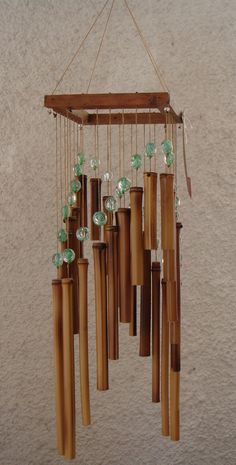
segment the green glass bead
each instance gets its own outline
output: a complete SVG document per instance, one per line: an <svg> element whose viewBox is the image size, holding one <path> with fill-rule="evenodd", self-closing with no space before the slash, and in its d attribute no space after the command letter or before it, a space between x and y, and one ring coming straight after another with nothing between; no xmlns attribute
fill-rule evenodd
<svg viewBox="0 0 236 465"><path fill-rule="evenodd" d="M105 182L110 182L113 178L113 173L110 171L106 171L102 176L102 181Z"/></svg>
<svg viewBox="0 0 236 465"><path fill-rule="evenodd" d="M73 206L76 202L76 194L74 193L70 193L68 196L67 200L69 205L69 206Z"/></svg>
<svg viewBox="0 0 236 465"><path fill-rule="evenodd" d="M137 170L141 167L142 163L142 159L141 155L137 154L133 154L135 155L132 155L131 160L131 167Z"/></svg>
<svg viewBox="0 0 236 465"><path fill-rule="evenodd" d="M73 262L75 258L75 254L74 250L70 248L66 248L63 253L63 258L64 262L68 263L69 264Z"/></svg>
<svg viewBox="0 0 236 465"><path fill-rule="evenodd" d="M58 252L56 253L52 256L52 262L58 269L63 263L63 257L61 253Z"/></svg>
<svg viewBox="0 0 236 465"><path fill-rule="evenodd" d="M117 182L117 186L119 190L123 193L124 193L129 190L131 186L131 181L126 177L124 176L120 178Z"/></svg>
<svg viewBox="0 0 236 465"><path fill-rule="evenodd" d="M104 212L100 211L96 212L95 212L93 216L93 221L95 225L100 226L104 226L107 222L107 216Z"/></svg>
<svg viewBox="0 0 236 465"><path fill-rule="evenodd" d="M169 167L173 164L174 160L174 154L175 153L171 152L170 153L165 155L164 160L166 165Z"/></svg>
<svg viewBox="0 0 236 465"><path fill-rule="evenodd" d="M145 154L148 158L152 158L156 152L156 147L155 143L151 142L149 143L147 143L145 147Z"/></svg>
<svg viewBox="0 0 236 465"><path fill-rule="evenodd" d="M67 241L67 233L65 229L63 228L61 228L58 233L58 237L59 241L63 243Z"/></svg>
<svg viewBox="0 0 236 465"><path fill-rule="evenodd" d="M81 175L81 165L78 163L74 165L73 169L74 175L78 177L79 176Z"/></svg>
<svg viewBox="0 0 236 465"><path fill-rule="evenodd" d="M69 209L68 205L64 205L62 208L62 215L64 220L68 218L69 214Z"/></svg>
<svg viewBox="0 0 236 465"><path fill-rule="evenodd" d="M77 239L80 241L88 240L89 238L89 229L86 227L79 227L81 228L77 229L76 234Z"/></svg>
<svg viewBox="0 0 236 465"><path fill-rule="evenodd" d="M79 152L77 155L77 163L82 166L85 162L86 160L85 154L83 152Z"/></svg>
<svg viewBox="0 0 236 465"><path fill-rule="evenodd" d="M173 152L173 145L171 140L167 139L166 139L162 141L161 146L164 154L167 155L168 155L168 154Z"/></svg>
<svg viewBox="0 0 236 465"><path fill-rule="evenodd" d="M81 182L79 180L75 179L73 179L70 183L71 191L74 193L78 193L76 192L80 191L81 187Z"/></svg>
<svg viewBox="0 0 236 465"><path fill-rule="evenodd" d="M105 209L110 212L112 212L116 210L117 201L116 200L113 196L110 196L106 199L105 204Z"/></svg>
<svg viewBox="0 0 236 465"><path fill-rule="evenodd" d="M123 193L117 186L115 189L115 194L118 198L122 198L123 194Z"/></svg>
<svg viewBox="0 0 236 465"><path fill-rule="evenodd" d="M99 167L100 163L100 160L96 158L94 158L90 160L90 164L91 168L95 170Z"/></svg>

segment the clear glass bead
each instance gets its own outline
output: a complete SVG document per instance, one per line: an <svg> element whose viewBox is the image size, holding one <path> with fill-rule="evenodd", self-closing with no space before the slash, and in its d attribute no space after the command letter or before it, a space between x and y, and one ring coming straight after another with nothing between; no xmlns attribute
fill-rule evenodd
<svg viewBox="0 0 236 465"><path fill-rule="evenodd" d="M112 212L116 210L117 203L116 199L112 196L110 196L106 199L105 204L105 209L110 212Z"/></svg>
<svg viewBox="0 0 236 465"><path fill-rule="evenodd" d="M56 252L52 257L52 262L57 268L61 266L63 263L63 257L61 253L60 252Z"/></svg>
<svg viewBox="0 0 236 465"><path fill-rule="evenodd" d="M173 145L171 140L167 139L166 139L162 141L161 146L164 154L167 155L168 155L168 154L173 152Z"/></svg>
<svg viewBox="0 0 236 465"><path fill-rule="evenodd" d="M110 171L106 171L102 176L102 181L105 182L110 182L113 178L113 173Z"/></svg>
<svg viewBox="0 0 236 465"><path fill-rule="evenodd" d="M67 200L69 205L69 206L73 206L76 202L76 194L74 193L70 193L68 196Z"/></svg>
<svg viewBox="0 0 236 465"><path fill-rule="evenodd" d="M88 240L89 238L89 229L86 227L79 227L81 228L77 229L76 234L77 239L80 241Z"/></svg>
<svg viewBox="0 0 236 465"><path fill-rule="evenodd" d="M76 193L81 190L81 182L79 180L75 179L73 179L70 183L70 185L72 193Z"/></svg>
<svg viewBox="0 0 236 465"><path fill-rule="evenodd" d="M67 233L65 229L63 228L61 228L58 233L58 240L63 243L67 241Z"/></svg>
<svg viewBox="0 0 236 465"><path fill-rule="evenodd" d="M73 262L75 258L75 254L74 250L70 248L66 248L63 253L63 258L64 262L68 263L69 264Z"/></svg>
<svg viewBox="0 0 236 465"><path fill-rule="evenodd" d="M100 160L97 158L92 158L90 161L90 165L92 169L96 170L99 166L100 164Z"/></svg>
<svg viewBox="0 0 236 465"><path fill-rule="evenodd" d="M157 150L156 147L155 143L151 142L150 142L146 144L145 149L145 154L148 158L152 158L155 154Z"/></svg>
<svg viewBox="0 0 236 465"><path fill-rule="evenodd" d="M131 167L136 170L140 168L142 164L142 158L140 154L134 154L133 156L132 154L131 161Z"/></svg>
<svg viewBox="0 0 236 465"><path fill-rule="evenodd" d="M175 153L171 152L169 153L164 156L164 160L165 164L169 167L173 164L174 160L174 154Z"/></svg>
<svg viewBox="0 0 236 465"><path fill-rule="evenodd" d="M79 152L77 155L77 163L82 166L85 162L86 160L86 158L84 152Z"/></svg>
<svg viewBox="0 0 236 465"><path fill-rule="evenodd" d="M73 170L74 175L78 177L81 175L81 164L78 163L74 165Z"/></svg>
<svg viewBox="0 0 236 465"><path fill-rule="evenodd" d="M131 185L131 181L126 177L124 176L120 178L117 182L117 186L118 188L123 194L130 189Z"/></svg>
<svg viewBox="0 0 236 465"><path fill-rule="evenodd" d="M123 193L117 186L115 189L115 194L118 198L122 198L123 194Z"/></svg>
<svg viewBox="0 0 236 465"><path fill-rule="evenodd" d="M93 216L93 220L94 224L98 226L102 226L106 224L107 222L107 216L104 212L100 211L96 212L95 212Z"/></svg>
<svg viewBox="0 0 236 465"><path fill-rule="evenodd" d="M62 208L62 215L64 220L68 218L69 214L69 209L68 205L64 205Z"/></svg>

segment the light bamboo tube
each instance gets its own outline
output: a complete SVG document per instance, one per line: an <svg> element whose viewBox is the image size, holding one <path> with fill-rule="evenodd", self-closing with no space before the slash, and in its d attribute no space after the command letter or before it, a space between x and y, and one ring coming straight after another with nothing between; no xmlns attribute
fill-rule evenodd
<svg viewBox="0 0 236 465"><path fill-rule="evenodd" d="M131 285L144 285L144 266L143 243L142 220L142 203L143 187L132 187L130 190L131 221L130 230L130 237L131 259Z"/></svg>
<svg viewBox="0 0 236 465"><path fill-rule="evenodd" d="M108 289L108 355L109 359L114 360L119 359L119 342L118 319L118 226L105 226L106 235L107 241L107 267Z"/></svg>
<svg viewBox="0 0 236 465"><path fill-rule="evenodd" d="M174 175L169 173L161 173L160 176L160 184L161 206L161 241L163 250L175 250L175 215L174 192Z"/></svg>
<svg viewBox="0 0 236 465"><path fill-rule="evenodd" d="M80 386L81 402L82 422L85 427L91 423L90 416L90 400L89 377L89 369L88 346L88 288L87 284L88 278L88 260L85 258L80 258L77 263L78 263L79 291L79 325L80 329L79 338L79 350L80 372Z"/></svg>
<svg viewBox="0 0 236 465"><path fill-rule="evenodd" d="M116 214L117 221L119 230L118 241L118 252L119 284L119 296L120 318L121 323L129 323L131 320L131 309L132 299L131 295L132 291L131 284L130 254L130 208L119 208Z"/></svg>
<svg viewBox="0 0 236 465"><path fill-rule="evenodd" d="M144 283L141 287L141 292L140 315L140 337L139 356L150 356L150 347L151 317L151 250L144 250Z"/></svg>
<svg viewBox="0 0 236 465"><path fill-rule="evenodd" d="M129 336L137 336L137 287L135 286L131 286L131 320L129 326Z"/></svg>
<svg viewBox="0 0 236 465"><path fill-rule="evenodd" d="M64 383L64 412L65 432L64 441L65 439L64 448L64 454L66 458L71 459L75 458L75 391L74 368L74 353L73 330L72 298L72 284L73 282L71 278L64 278L62 281L62 291L63 313L63 361Z"/></svg>
<svg viewBox="0 0 236 465"><path fill-rule="evenodd" d="M153 172L145 172L144 175L144 249L153 250L157 249L157 173Z"/></svg>
<svg viewBox="0 0 236 465"><path fill-rule="evenodd" d="M94 269L95 291L96 326L96 348L97 370L97 390L106 390L109 388L108 373L108 347L107 324L107 296L106 273L106 244L101 242L97 242L93 244Z"/></svg>
<svg viewBox="0 0 236 465"><path fill-rule="evenodd" d="M161 271L160 262L153 262L152 265L152 402L160 402L160 273Z"/></svg>
<svg viewBox="0 0 236 465"><path fill-rule="evenodd" d="M64 453L64 394L63 371L63 345L62 322L62 291L61 280L55 278L52 282L52 289L53 311L54 335L54 349L55 371L55 388L56 410L56 422L57 444L58 451L62 456Z"/></svg>
<svg viewBox="0 0 236 465"><path fill-rule="evenodd" d="M87 213L87 175L83 174L82 173L79 177L79 181L81 182L81 188L79 192L77 194L77 204L80 208L80 226L82 227L86 227L88 226Z"/></svg>
<svg viewBox="0 0 236 465"><path fill-rule="evenodd" d="M69 275L73 280L72 288L73 296L73 330L74 334L78 334L79 330L79 313L78 290L78 271L77 267L78 249L78 241L76 237L77 222L77 218L74 216L70 216L66 221L68 238L67 243L67 247L72 248L74 251L76 256L74 261L69 265L68 264Z"/></svg>
<svg viewBox="0 0 236 465"><path fill-rule="evenodd" d="M166 299L166 284L165 280L162 280L162 329L161 352L161 405L162 427L162 434L165 436L169 436L169 324L167 316Z"/></svg>
<svg viewBox="0 0 236 465"><path fill-rule="evenodd" d="M93 219L94 212L101 211L101 179L99 178L90 178L90 236L91 240L100 240L101 231L100 227L94 224Z"/></svg>

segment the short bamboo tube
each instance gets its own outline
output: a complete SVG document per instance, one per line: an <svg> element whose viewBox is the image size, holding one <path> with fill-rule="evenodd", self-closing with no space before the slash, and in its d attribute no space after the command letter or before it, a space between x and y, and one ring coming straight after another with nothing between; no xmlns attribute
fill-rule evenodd
<svg viewBox="0 0 236 465"><path fill-rule="evenodd" d="M88 279L88 260L85 258L80 258L77 263L78 263L79 291L79 310L80 308L79 317L79 325L80 329L79 338L79 350L80 372L80 386L81 402L82 422L85 427L91 423L90 416L90 400L89 377L89 369L88 346L88 287L87 283Z"/></svg>
<svg viewBox="0 0 236 465"><path fill-rule="evenodd" d="M152 402L160 402L160 273L161 271L160 262L153 262L152 265Z"/></svg>
<svg viewBox="0 0 236 465"><path fill-rule="evenodd" d="M67 230L68 238L67 243L67 247L71 248L74 250L76 257L74 261L69 265L68 264L69 275L73 280L72 290L73 296L73 330L74 334L78 334L79 330L79 313L78 290L78 272L76 260L78 257L78 241L76 237L77 222L77 218L74 216L70 216L66 221Z"/></svg>
<svg viewBox="0 0 236 465"><path fill-rule="evenodd" d="M167 316L166 299L166 284L165 280L162 280L162 329L161 352L161 405L162 427L162 434L165 436L169 436L169 324Z"/></svg>
<svg viewBox="0 0 236 465"><path fill-rule="evenodd" d="M157 173L153 172L145 172L144 175L144 249L153 250L157 249Z"/></svg>
<svg viewBox="0 0 236 465"><path fill-rule="evenodd" d="M144 283L141 287L141 292L140 315L140 337L139 356L150 356L150 340L151 334L150 336L151 328L151 250L144 250Z"/></svg>
<svg viewBox="0 0 236 465"><path fill-rule="evenodd" d="M105 226L106 235L107 241L107 268L108 290L108 355L109 359L114 360L119 359L119 342L118 319L118 226Z"/></svg>
<svg viewBox="0 0 236 465"><path fill-rule="evenodd" d="M144 267L143 244L142 219L142 203L143 187L132 187L130 190L130 200L131 214L130 237L131 259L131 285L144 285Z"/></svg>
<svg viewBox="0 0 236 465"><path fill-rule="evenodd" d="M81 182L81 188L79 192L77 194L77 203L80 208L80 226L82 227L86 227L88 226L87 213L87 175L83 174L82 173L79 177L79 181Z"/></svg>
<svg viewBox="0 0 236 465"><path fill-rule="evenodd" d="M131 286L131 320L129 324L129 336L137 336L137 287L135 286Z"/></svg>
<svg viewBox="0 0 236 465"><path fill-rule="evenodd" d="M91 195L90 202L90 236L91 240L100 240L101 231L100 227L94 224L93 220L93 216L96 212L101 210L101 179L99 178L91 178L90 181L90 197Z"/></svg>
<svg viewBox="0 0 236 465"><path fill-rule="evenodd" d="M64 438L65 442L64 451L65 458L72 459L75 457L75 391L74 368L74 354L73 331L72 297L72 288L73 282L71 278L64 278L62 281L62 291L63 313L63 360L64 382L64 412L65 434Z"/></svg>
<svg viewBox="0 0 236 465"><path fill-rule="evenodd" d="M161 241L163 250L175 250L175 215L174 192L174 175L169 173L161 173L160 176L160 185L161 207Z"/></svg>
<svg viewBox="0 0 236 465"><path fill-rule="evenodd" d="M131 284L130 254L130 208L119 208L116 215L119 230L118 241L118 252L119 284L119 296L120 318L121 323L129 323L131 320L132 291Z"/></svg>
<svg viewBox="0 0 236 465"><path fill-rule="evenodd" d="M55 388L56 410L56 424L57 442L57 446L58 452L62 455L64 455L64 394L63 371L63 345L62 322L62 291L61 280L55 278L52 282L52 289L53 311L54 335L54 349L55 371Z"/></svg>
<svg viewBox="0 0 236 465"><path fill-rule="evenodd" d="M101 242L93 243L94 270L95 288L95 298L96 320L96 348L97 370L97 390L106 390L109 388L108 373L108 346L107 323L107 296L106 273L106 244Z"/></svg>

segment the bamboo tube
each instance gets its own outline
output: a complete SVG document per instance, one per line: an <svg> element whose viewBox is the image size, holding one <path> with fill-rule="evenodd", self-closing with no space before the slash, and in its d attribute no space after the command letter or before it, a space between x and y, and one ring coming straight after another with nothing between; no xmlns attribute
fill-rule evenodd
<svg viewBox="0 0 236 465"><path fill-rule="evenodd" d="M179 411L180 389L180 372L175 372L172 368L170 371L170 422L171 440L176 441L180 440L180 426Z"/></svg>
<svg viewBox="0 0 236 465"><path fill-rule="evenodd" d="M80 291L79 294L79 306L80 310L79 315L79 325L80 329L79 338L79 349L80 371L80 384L81 402L82 422L85 427L91 423L90 418L90 403L89 380L89 370L88 347L88 290L87 286L88 274L88 260L85 258L80 258L78 261L78 271Z"/></svg>
<svg viewBox="0 0 236 465"><path fill-rule="evenodd" d="M163 250L175 250L175 217L174 194L174 175L169 173L161 173L160 176L160 183L161 205L161 241Z"/></svg>
<svg viewBox="0 0 236 465"><path fill-rule="evenodd" d="M109 388L108 377L108 348L107 325L107 297L106 274L106 243L93 243L94 270L95 288L96 325L96 347L97 369L97 390L106 390Z"/></svg>
<svg viewBox="0 0 236 465"><path fill-rule="evenodd" d="M55 278L52 282L53 313L54 331L54 347L55 369L55 387L56 409L56 421L57 443L57 447L60 454L63 455L64 453L64 395L63 372L63 345L62 322L62 291L61 280Z"/></svg>
<svg viewBox="0 0 236 465"><path fill-rule="evenodd" d="M160 262L153 262L152 265L152 402L160 402L160 270L161 272Z"/></svg>
<svg viewBox="0 0 236 465"><path fill-rule="evenodd" d="M131 286L131 320L129 326L129 336L137 336L137 287L135 286Z"/></svg>
<svg viewBox="0 0 236 465"><path fill-rule="evenodd" d="M144 175L144 249L155 250L157 247L157 173L153 172L145 172Z"/></svg>
<svg viewBox="0 0 236 465"><path fill-rule="evenodd" d="M75 253L76 257L74 261L68 266L69 271L69 275L73 280L72 290L73 294L73 330L74 334L78 334L79 330L79 313L78 290L78 271L77 267L76 258L78 258L78 241L76 237L77 219L74 215L73 217L69 217L66 221L68 238L67 245L68 247L73 249Z"/></svg>
<svg viewBox="0 0 236 465"><path fill-rule="evenodd" d="M119 208L116 215L119 230L118 241L119 243L118 248L119 252L118 257L119 279L119 293L120 321L123 323L127 323L131 321L131 309L132 299L131 295L132 291L131 284L130 254L130 208Z"/></svg>
<svg viewBox="0 0 236 465"><path fill-rule="evenodd" d="M130 230L130 236L131 258L131 285L140 285L144 284L144 267L143 244L142 221L142 201L143 187L132 187L130 190L131 221Z"/></svg>
<svg viewBox="0 0 236 465"><path fill-rule="evenodd" d="M141 294L140 317L140 339L139 356L150 356L150 341L151 319L151 250L144 250L144 285L141 286Z"/></svg>
<svg viewBox="0 0 236 465"><path fill-rule="evenodd" d="M65 458L72 459L75 457L75 395L74 372L74 354L73 331L72 297L72 284L73 282L71 278L64 278L62 281L62 290L63 312L63 361L64 383L64 408L65 430L65 441L64 452Z"/></svg>
<svg viewBox="0 0 236 465"><path fill-rule="evenodd" d="M161 405L162 427L162 434L165 436L169 436L169 325L167 316L166 299L166 284L165 280L162 280L162 330L161 353Z"/></svg>
<svg viewBox="0 0 236 465"><path fill-rule="evenodd" d="M90 209L90 236L91 240L100 240L100 233L101 229L99 226L95 225L93 221L93 217L94 213L101 210L101 179L99 178L91 178L90 181L90 193L91 199L90 204L91 202Z"/></svg>
<svg viewBox="0 0 236 465"><path fill-rule="evenodd" d="M107 241L107 264L108 286L108 355L109 359L114 360L119 359L119 346L118 323L118 226L105 226Z"/></svg>
<svg viewBox="0 0 236 465"><path fill-rule="evenodd" d="M80 208L80 226L82 227L86 227L88 226L87 215L87 175L83 174L82 173L79 177L79 181L81 182L81 188L79 192L77 194L77 204Z"/></svg>

